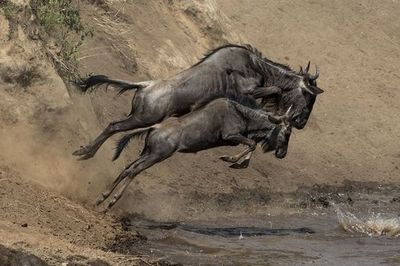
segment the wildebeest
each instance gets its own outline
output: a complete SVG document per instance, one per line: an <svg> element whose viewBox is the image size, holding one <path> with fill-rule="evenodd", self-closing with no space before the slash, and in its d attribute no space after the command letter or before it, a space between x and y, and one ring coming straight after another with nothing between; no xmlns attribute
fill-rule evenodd
<svg viewBox="0 0 400 266"><path fill-rule="evenodd" d="M126 119L110 123L100 135L90 144L82 147L72 154L87 160L92 157L106 140L115 133L150 126L157 123L170 116L179 116L190 112L193 106L202 105L218 97L235 97L239 95L251 95L256 98L262 98L267 110L281 116L292 105L293 118L292 125L299 129L303 128L307 122L315 101L316 95L323 92L316 84L316 80L319 76L318 72L314 75L309 73L310 63L305 69L298 72L294 71L285 65L274 62L266 58L256 49L249 45L241 45L229 44L217 48L213 50L197 63L188 69L168 79L135 83L118 80L114 80L102 75L92 76L80 82L81 89L85 91L96 85L107 83L116 85L122 88L120 93L132 89L136 90L132 103L131 111Z"/></svg>
<svg viewBox="0 0 400 266"><path fill-rule="evenodd" d="M230 99L219 98L199 109L180 117L172 117L158 124L145 128L137 129L122 138L118 145L114 159L118 157L131 138L142 134L146 134L144 148L138 159L128 165L112 184L110 188L102 194L96 204L100 204L106 200L122 181L123 182L113 198L109 203L108 208L113 206L136 175L155 164L164 160L171 156L176 152L192 153L219 146L230 146L243 144L249 147L237 157L242 157L254 150L258 141L262 141L263 151L275 150L275 157L282 158L286 156L291 129L289 111L283 117L273 117L261 109L253 109ZM277 134L276 143L272 148L270 139L273 134ZM224 155L221 159L230 161L230 157ZM270 121L285 122L282 126Z"/></svg>

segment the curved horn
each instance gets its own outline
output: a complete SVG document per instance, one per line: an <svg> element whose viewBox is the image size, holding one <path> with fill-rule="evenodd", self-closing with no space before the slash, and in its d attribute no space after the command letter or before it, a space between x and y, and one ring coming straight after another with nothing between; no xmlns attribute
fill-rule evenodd
<svg viewBox="0 0 400 266"><path fill-rule="evenodd" d="M319 70L317 64L316 66L316 74L314 75L310 75L309 78L311 80L316 80L319 76Z"/></svg>
<svg viewBox="0 0 400 266"><path fill-rule="evenodd" d="M310 68L310 61L308 61L308 63L305 69L305 73L308 73Z"/></svg>
<svg viewBox="0 0 400 266"><path fill-rule="evenodd" d="M290 115L291 109L292 111L293 103L287 110L284 116L283 122L286 126L290 125L290 120L292 119L293 113Z"/></svg>
<svg viewBox="0 0 400 266"><path fill-rule="evenodd" d="M287 110L285 114L286 115L288 116L293 106L293 104L291 105L290 106Z"/></svg>
<svg viewBox="0 0 400 266"><path fill-rule="evenodd" d="M301 65L300 67L299 74L302 75L303 73L303 69Z"/></svg>

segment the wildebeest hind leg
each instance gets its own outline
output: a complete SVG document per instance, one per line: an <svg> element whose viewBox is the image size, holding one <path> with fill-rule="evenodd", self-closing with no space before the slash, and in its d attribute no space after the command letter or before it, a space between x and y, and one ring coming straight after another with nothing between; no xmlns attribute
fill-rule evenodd
<svg viewBox="0 0 400 266"><path fill-rule="evenodd" d="M106 140L113 135L117 133L137 128L145 127L149 125L153 121L146 121L146 123L142 122L133 115L133 116L127 118L123 120L115 122L109 124L97 138L90 144L82 147L74 152L73 151L73 155L78 156L83 156L78 160L85 160L90 158L94 156L97 151Z"/></svg>
<svg viewBox="0 0 400 266"><path fill-rule="evenodd" d="M128 169L134 164L143 161L144 157L140 157L140 158L128 165L113 182L106 191L104 191L98 199L97 199L95 204L98 205L99 205L106 200L115 189L122 180L129 174Z"/></svg>
<svg viewBox="0 0 400 266"><path fill-rule="evenodd" d="M161 156L157 154L152 154L147 156L142 160L140 162L136 163L130 167L127 171L128 173L126 177L125 176L124 181L120 187L114 195L112 200L108 203L107 209L109 209L119 200L126 189L131 182L134 178L137 175L144 170L161 161L165 159L170 156Z"/></svg>

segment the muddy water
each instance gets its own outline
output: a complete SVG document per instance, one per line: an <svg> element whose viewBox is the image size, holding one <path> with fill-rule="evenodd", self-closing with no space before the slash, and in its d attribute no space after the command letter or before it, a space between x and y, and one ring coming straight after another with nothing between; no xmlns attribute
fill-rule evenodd
<svg viewBox="0 0 400 266"><path fill-rule="evenodd" d="M229 219L221 218L213 220L192 222L188 224L162 224L141 220L131 219L132 227L148 237L147 246L137 252L156 258L162 258L168 261L185 265L400 265L400 238L396 237L400 229L400 222L396 208L384 208L384 215L381 206L368 207L352 206L339 206L335 205L331 207L311 210L303 210L287 215L279 215L275 216L261 215L250 217L237 217Z"/></svg>

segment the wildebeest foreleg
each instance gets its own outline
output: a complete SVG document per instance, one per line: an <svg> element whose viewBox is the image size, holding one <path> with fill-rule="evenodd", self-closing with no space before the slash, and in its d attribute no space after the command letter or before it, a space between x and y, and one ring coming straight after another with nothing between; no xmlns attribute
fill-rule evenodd
<svg viewBox="0 0 400 266"><path fill-rule="evenodd" d="M241 158L251 152L255 150L256 146L256 142L253 140L247 138L239 134L237 135L233 135L225 137L223 137L225 141L226 140L227 140L246 145L248 146L248 148L242 152L234 156L230 156L226 155L220 157L221 160L228 162L235 163Z"/></svg>
<svg viewBox="0 0 400 266"><path fill-rule="evenodd" d="M221 156L220 159L226 162L235 163L239 161L242 157L246 155L253 150L250 149L252 148L248 148L244 150L236 155L232 156Z"/></svg>
<svg viewBox="0 0 400 266"><path fill-rule="evenodd" d="M82 147L78 150L72 153L76 156L83 156L78 160L85 160L90 158L94 156L97 151L106 140L113 135L119 132L125 131L133 129L147 126L148 125L140 121L134 116L132 116L120 121L114 122L109 124L97 138L90 144Z"/></svg>

